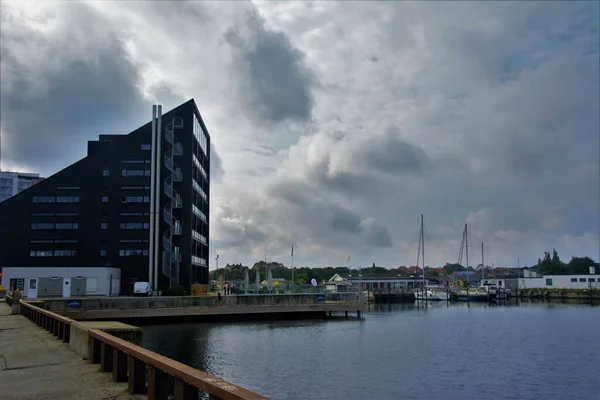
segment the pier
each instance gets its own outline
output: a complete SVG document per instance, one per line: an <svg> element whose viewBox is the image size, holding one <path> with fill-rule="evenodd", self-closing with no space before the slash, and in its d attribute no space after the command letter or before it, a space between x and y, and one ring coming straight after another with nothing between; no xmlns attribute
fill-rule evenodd
<svg viewBox="0 0 600 400"><path fill-rule="evenodd" d="M167 322L180 320L209 321L217 320L222 321L319 318L326 318L337 315L349 316L353 315L360 319L367 303L354 301L326 301L324 294L278 294L223 296L219 302L218 296L153 297L110 297L59 299L40 299L30 303L77 321L102 320L135 320L142 323L149 318L153 323L159 320Z"/></svg>
<svg viewBox="0 0 600 400"><path fill-rule="evenodd" d="M77 336L74 320L24 302L19 302L19 314L12 315L11 308L6 304L0 302L0 367L0 383L4 400L37 399L136 399L163 400L172 399L179 400L198 399L202 393L213 399L262 400L266 397L143 348L92 326L78 328L87 338L87 350L83 358L69 347ZM108 323L108 330L125 331L129 329L123 324L112 325Z"/></svg>

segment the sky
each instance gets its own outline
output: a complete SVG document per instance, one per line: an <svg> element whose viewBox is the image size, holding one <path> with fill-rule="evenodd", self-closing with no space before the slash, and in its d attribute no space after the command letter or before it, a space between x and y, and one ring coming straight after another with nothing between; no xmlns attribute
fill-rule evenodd
<svg viewBox="0 0 600 400"><path fill-rule="evenodd" d="M345 266L371 266L416 265L421 213L425 222L425 264L438 267L458 259L464 223L469 226L470 265L480 263L482 241L486 264L497 266L531 265L554 247L565 262L577 255L600 259L600 87L599 41L600 10L598 2L249 2L51 2L3 1L0 10L2 168L51 175L86 155L87 142L104 133L128 133L151 119L151 104L162 104L166 111L194 97L212 138L210 265L240 262L248 266L264 258L290 265L293 244L295 266Z"/></svg>

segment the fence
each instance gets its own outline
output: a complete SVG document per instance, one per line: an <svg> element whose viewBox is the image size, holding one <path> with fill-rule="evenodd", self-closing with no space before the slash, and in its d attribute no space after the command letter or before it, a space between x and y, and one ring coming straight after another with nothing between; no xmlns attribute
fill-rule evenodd
<svg viewBox="0 0 600 400"><path fill-rule="evenodd" d="M138 394L148 393L148 400L160 399L165 400L172 398L176 400L198 400L201 393L208 394L210 399L234 400L251 400L266 399L266 397L225 381L219 378L158 354L99 330L89 329L89 358L92 363L100 365L100 372L112 372L112 377L115 382L128 382L128 388L131 393ZM67 343L70 339L70 326L73 320L21 301L20 306L20 313ZM169 382L170 378L173 382L173 389L171 394Z"/></svg>

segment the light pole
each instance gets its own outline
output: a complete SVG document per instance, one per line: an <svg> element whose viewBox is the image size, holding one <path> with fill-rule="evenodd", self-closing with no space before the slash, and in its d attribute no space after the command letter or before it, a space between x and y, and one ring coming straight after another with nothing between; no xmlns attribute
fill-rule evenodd
<svg viewBox="0 0 600 400"><path fill-rule="evenodd" d="M218 266L219 256L218 253L215 260L216 260L216 265L217 279L217 283L219 283L219 270Z"/></svg>

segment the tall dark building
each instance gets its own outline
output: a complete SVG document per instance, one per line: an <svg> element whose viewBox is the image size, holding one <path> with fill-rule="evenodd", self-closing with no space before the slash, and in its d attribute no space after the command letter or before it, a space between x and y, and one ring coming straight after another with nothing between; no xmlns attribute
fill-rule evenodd
<svg viewBox="0 0 600 400"><path fill-rule="evenodd" d="M158 106L158 113L150 122L126 135L100 135L99 140L88 142L88 153L86 157L24 191L0 203L0 267L117 267L121 269L121 293L130 293L135 281L147 281L160 290L173 286L181 286L189 291L192 284L208 284L210 167L210 137L193 99L164 114Z"/></svg>

